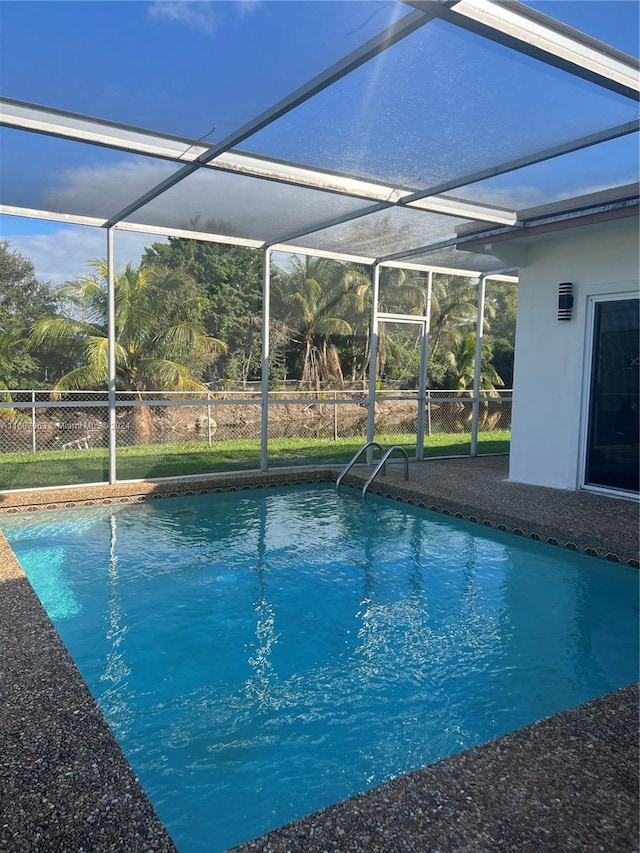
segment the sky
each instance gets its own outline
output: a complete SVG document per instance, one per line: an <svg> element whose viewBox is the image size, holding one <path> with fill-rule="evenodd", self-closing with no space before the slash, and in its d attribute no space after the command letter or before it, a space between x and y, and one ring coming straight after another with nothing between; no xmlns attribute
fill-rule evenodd
<svg viewBox="0 0 640 853"><path fill-rule="evenodd" d="M212 143L218 141L373 36L411 8L384 0L345 3L338 0L196 0L76 0L0 0L0 26L3 36L0 72L0 95ZM451 170L465 170L516 156L530 144L537 150L558 141L558 123L563 122L571 138L636 117L626 101L529 60L438 22L425 28L242 144L245 150L417 188L447 177ZM130 181L141 193L174 167L156 160L0 128L0 202L62 211L69 204L77 214L91 215L107 201L115 213L131 196ZM106 255L105 230L0 215L0 236L33 261L38 278L56 285L84 271L88 260ZM633 0L549 0L531 5L624 51L638 55L638 4ZM601 170L594 150L573 159L575 169L539 168L527 184L512 176L473 189L476 196L498 204L542 202L545 193L597 189ZM120 232L116 234L116 263L138 262L144 246L161 238ZM637 151L630 139L617 146L610 157L617 183L635 177ZM210 181L189 187L195 210L211 195ZM251 199L247 193L227 217L240 216ZM430 61L428 78L424 74L424 56Z"/></svg>

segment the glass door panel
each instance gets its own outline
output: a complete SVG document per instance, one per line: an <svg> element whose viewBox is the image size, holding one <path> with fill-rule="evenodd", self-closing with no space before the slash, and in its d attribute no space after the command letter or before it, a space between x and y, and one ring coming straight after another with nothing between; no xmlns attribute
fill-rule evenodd
<svg viewBox="0 0 640 853"><path fill-rule="evenodd" d="M639 492L639 367L640 363L639 342L639 299L619 299L608 301L597 301L594 306L594 331L585 484L626 491Z"/></svg>

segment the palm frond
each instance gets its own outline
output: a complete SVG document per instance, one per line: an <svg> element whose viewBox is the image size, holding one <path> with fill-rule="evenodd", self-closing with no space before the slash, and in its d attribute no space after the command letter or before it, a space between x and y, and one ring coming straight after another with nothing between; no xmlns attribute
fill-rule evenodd
<svg viewBox="0 0 640 853"><path fill-rule="evenodd" d="M87 390L98 390L106 388L108 380L107 372L98 365L91 364L79 367L60 378L54 387L54 391Z"/></svg>
<svg viewBox="0 0 640 853"><path fill-rule="evenodd" d="M352 333L352 327L345 319L334 317L319 318L314 324L313 328L313 332L317 334L321 334L329 336L333 334L342 335L348 335Z"/></svg>
<svg viewBox="0 0 640 853"><path fill-rule="evenodd" d="M55 343L63 343L84 338L88 335L98 336L102 335L102 330L93 324L67 317L54 317L52 318L44 318L36 321L31 328L30 338L36 345L42 345L48 342Z"/></svg>
<svg viewBox="0 0 640 853"><path fill-rule="evenodd" d="M108 339L103 336L90 336L85 340L84 351L88 364L98 367L106 372L108 368Z"/></svg>
<svg viewBox="0 0 640 853"><path fill-rule="evenodd" d="M207 390L206 386L194 380L185 366L177 362L168 359L152 358L145 358L138 363L138 382L145 387L160 390L200 391Z"/></svg>
<svg viewBox="0 0 640 853"><path fill-rule="evenodd" d="M162 330L153 338L152 347L156 352L166 355L185 355L196 349L219 354L227 352L228 348L226 343L216 338L206 335L200 325L188 323L180 323Z"/></svg>

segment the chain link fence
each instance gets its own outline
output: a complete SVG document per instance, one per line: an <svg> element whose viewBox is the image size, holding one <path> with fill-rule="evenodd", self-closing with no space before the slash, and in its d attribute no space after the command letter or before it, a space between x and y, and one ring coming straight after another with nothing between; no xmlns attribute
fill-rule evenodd
<svg viewBox="0 0 640 853"><path fill-rule="evenodd" d="M117 392L114 423L118 479L170 476L259 467L263 407L259 388L242 391L164 392ZM107 392L55 392L38 390L3 391L0 397L0 488L23 488L31 486L102 481L108 479L109 402ZM366 441L369 413L368 392L360 390L316 392L287 390L268 393L268 465L273 466L297 464L339 463L348 460L356 447ZM416 391L377 391L374 407L375 438L383 444L401 444L415 454L419 406ZM428 391L425 403L423 426L427 451L431 437L470 435L474 404L469 392ZM511 393L502 391L499 398L480 393L478 425L481 434L511 430ZM51 481L36 472L39 460L44 468L59 459L59 472Z"/></svg>
<svg viewBox="0 0 640 853"><path fill-rule="evenodd" d="M4 391L0 396L0 453L35 453L39 451L49 451L75 449L87 449L91 447L108 447L108 400L105 392L71 392L60 395L48 391Z"/></svg>

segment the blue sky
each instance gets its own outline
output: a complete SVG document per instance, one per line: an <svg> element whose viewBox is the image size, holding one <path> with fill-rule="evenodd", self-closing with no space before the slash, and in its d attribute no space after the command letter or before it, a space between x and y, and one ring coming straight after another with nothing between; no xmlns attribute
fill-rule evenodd
<svg viewBox="0 0 640 853"><path fill-rule="evenodd" d="M389 2L339 2L307 0L240 0L236 2L105 0L71 2L0 1L3 41L0 62L0 94L177 135L217 141L306 81L411 9ZM446 40L438 43L424 27L402 51L394 50L330 89L312 103L245 142L245 149L387 180L412 181L418 187L446 173L454 156L447 138L433 134L432 110L458 117L456 156L461 163L480 164L504 149L506 159L532 134L534 149L553 141L555 115L566 117L566 104L571 102L575 135L598 114L604 126L626 119L626 104L573 80L565 84L555 70L535 68L531 62L491 45L478 48L465 33L445 32ZM57 284L80 272L86 259L104 255L106 238L102 230L0 216L0 236L10 239L14 247L33 259L39 277ZM552 0L530 4L621 49L638 55L638 4L633 0ZM26 197L30 182L36 194L73 164L60 143L39 136L24 142L6 131L2 139L4 154L25 161L2 179L8 188L13 180ZM157 238L118 234L116 249L119 262L138 261L143 246ZM412 52L419 58L428 49L434 72L416 88ZM82 167L105 168L109 158L99 148L84 146ZM528 75L527 87L538 89L538 97L524 106L513 69ZM385 138L408 112L414 120L397 136ZM504 179L493 191L497 202L515 189ZM583 155L581 169L598 173L597 159ZM523 115L533 120L534 131L521 128ZM465 105L460 93L475 85ZM621 157L634 159L629 147ZM480 95L489 100L479 108Z"/></svg>

